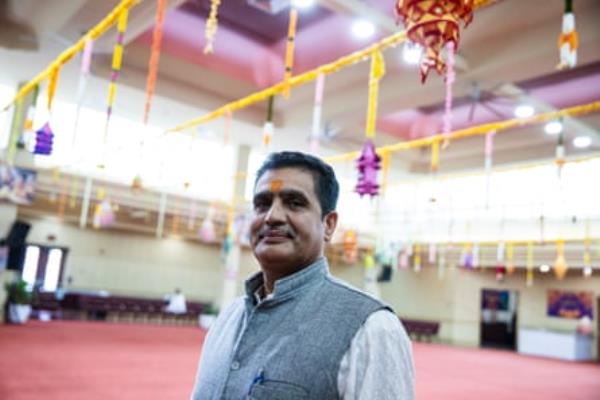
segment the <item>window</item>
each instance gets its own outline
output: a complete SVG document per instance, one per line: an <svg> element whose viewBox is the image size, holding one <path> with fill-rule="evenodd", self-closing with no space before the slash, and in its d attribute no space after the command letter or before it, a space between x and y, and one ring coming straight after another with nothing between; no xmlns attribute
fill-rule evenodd
<svg viewBox="0 0 600 400"><path fill-rule="evenodd" d="M64 248L52 247L37 245L27 245L26 250L25 259L22 274L23 280L27 282L28 286L35 289L50 292L54 291L60 286L61 278L63 274L66 256L68 250Z"/></svg>

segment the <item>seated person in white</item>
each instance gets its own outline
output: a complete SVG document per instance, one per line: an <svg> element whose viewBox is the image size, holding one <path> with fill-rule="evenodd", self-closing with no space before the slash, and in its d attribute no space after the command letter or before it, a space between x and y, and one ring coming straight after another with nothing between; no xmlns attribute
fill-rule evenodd
<svg viewBox="0 0 600 400"><path fill-rule="evenodd" d="M168 313L179 314L183 314L187 312L186 301L185 297L179 288L176 288L173 294L165 296L165 300L169 303L165 306L164 311Z"/></svg>

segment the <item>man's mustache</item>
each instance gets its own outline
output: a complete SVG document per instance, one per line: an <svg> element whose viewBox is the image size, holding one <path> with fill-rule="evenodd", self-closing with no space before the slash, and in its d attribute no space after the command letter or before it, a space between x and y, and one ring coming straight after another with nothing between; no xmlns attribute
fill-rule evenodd
<svg viewBox="0 0 600 400"><path fill-rule="evenodd" d="M259 231L257 236L259 240L263 239L266 236L285 236L291 239L295 238L295 232L291 228L284 226L279 227L270 227L264 228Z"/></svg>

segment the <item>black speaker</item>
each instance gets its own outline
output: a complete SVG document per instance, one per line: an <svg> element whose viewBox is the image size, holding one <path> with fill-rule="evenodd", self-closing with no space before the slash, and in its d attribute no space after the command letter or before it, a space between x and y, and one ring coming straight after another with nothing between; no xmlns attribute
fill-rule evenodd
<svg viewBox="0 0 600 400"><path fill-rule="evenodd" d="M25 259L26 248L25 244L21 246L15 246L9 247L8 260L7 258L6 269L9 270L13 270L22 271Z"/></svg>
<svg viewBox="0 0 600 400"><path fill-rule="evenodd" d="M392 266L388 264L382 266L381 272L377 279L378 282L387 282L391 281L392 273Z"/></svg>
<svg viewBox="0 0 600 400"><path fill-rule="evenodd" d="M16 220L13 224L5 240L5 244L11 247L16 247L24 245L31 226L29 223L22 221Z"/></svg>

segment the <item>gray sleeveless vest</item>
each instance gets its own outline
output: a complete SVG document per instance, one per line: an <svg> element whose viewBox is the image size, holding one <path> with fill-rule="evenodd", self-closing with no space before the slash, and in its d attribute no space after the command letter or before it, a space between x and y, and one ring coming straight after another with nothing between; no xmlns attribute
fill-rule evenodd
<svg viewBox="0 0 600 400"><path fill-rule="evenodd" d="M202 352L202 357L192 399L197 400L301 400L308 399L323 400L339 398L337 383L340 362L349 347L354 336L370 314L387 306L375 299L329 276L327 261L323 258L312 265L275 283L273 296L257 304L254 294L262 284L262 273L258 273L246 281L246 296L239 299L221 314L207 336Z"/></svg>

